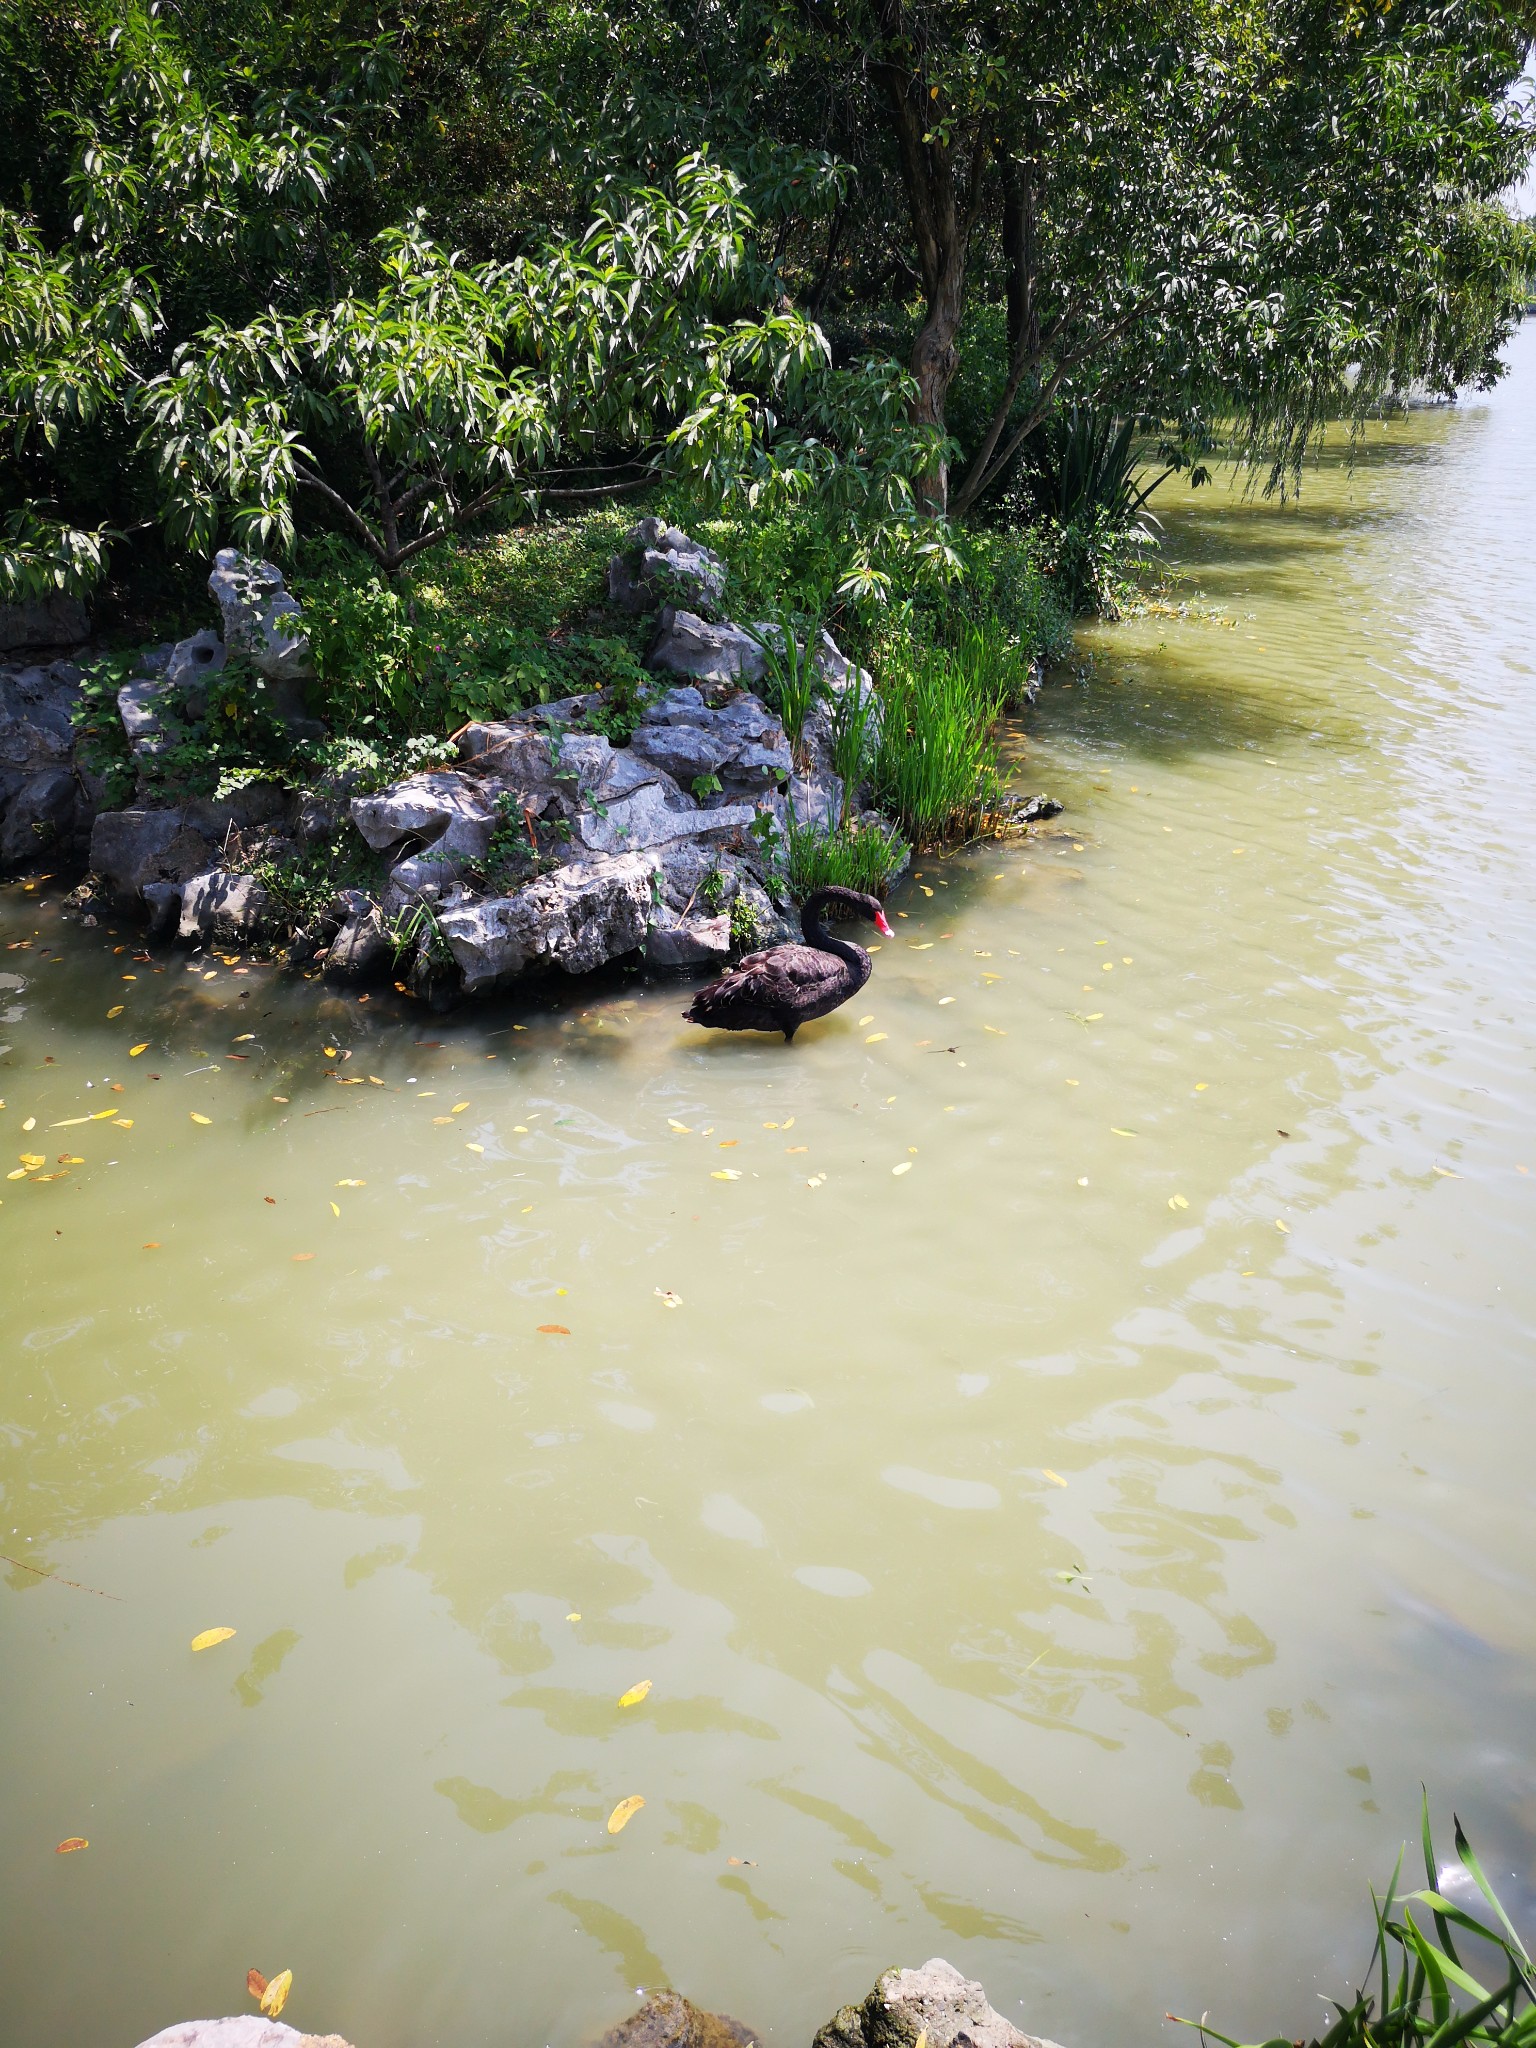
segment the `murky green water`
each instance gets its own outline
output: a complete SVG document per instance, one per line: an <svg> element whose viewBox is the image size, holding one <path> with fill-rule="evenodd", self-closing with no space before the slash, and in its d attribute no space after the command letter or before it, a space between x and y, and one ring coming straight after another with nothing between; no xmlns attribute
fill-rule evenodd
<svg viewBox="0 0 1536 2048"><path fill-rule="evenodd" d="M1426 1781L1446 1828L1453 1803L1520 1906L1536 1891L1531 1337L1536 1186L1536 323L1494 398L1373 432L1353 474L1330 464L1289 510L1213 491L1179 507L1171 546L1223 623L1153 617L1096 635L1097 671L1049 694L1033 723L1027 780L1065 798L1067 835L923 870L862 1003L782 1046L695 1033L674 987L618 992L578 1015L502 1009L427 1024L216 963L135 959L14 886L0 894L5 1152L42 1155L59 1180L0 1183L6 1362L0 1390L0 1534L10 1559L0 1590L0 1926L7 2036L32 2048L127 2045L178 2016L243 2009L246 1967L295 1971L288 2018L379 2048L578 2041L666 1981L792 2045L887 1962L947 1954L1021 2022L1079 2048L1147 2041L1171 2007L1253 2033L1301 2031L1364 1957L1368 1881L1387 1875ZM648 1803L617 1838L603 1822L631 1793ZM194 1657L193 1634L223 1624L235 1639Z"/></svg>

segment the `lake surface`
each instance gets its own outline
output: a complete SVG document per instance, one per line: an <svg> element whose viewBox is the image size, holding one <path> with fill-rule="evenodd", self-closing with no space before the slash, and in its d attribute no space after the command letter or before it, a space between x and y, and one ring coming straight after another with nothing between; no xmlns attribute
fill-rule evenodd
<svg viewBox="0 0 1536 2048"><path fill-rule="evenodd" d="M1068 806L1046 835L918 869L863 999L785 1046L696 1032L677 985L607 989L584 1009L485 1008L435 1020L220 960L135 956L135 933L67 924L47 888L0 890L0 1131L55 1179L0 1182L6 1364L0 1386L0 1942L9 2038L36 2048L124 2048L176 2018L246 2009L245 1970L295 1972L286 2019L375 2048L575 2047L665 1982L795 2048L887 1963L947 1955L1020 2024L1077 2048L1132 2048L1185 2012L1251 2039L1309 2029L1366 1962L1370 1883L1386 1880L1426 1785L1446 1848L1454 1807L1527 1926L1536 1888L1536 1577L1532 1549L1536 1149L1536 321L1494 395L1370 430L1352 469L1337 445L1285 508L1223 486L1166 503L1187 611L1095 630L1028 724L1020 777ZM629 1794L647 1802L618 1836L604 1822Z"/></svg>

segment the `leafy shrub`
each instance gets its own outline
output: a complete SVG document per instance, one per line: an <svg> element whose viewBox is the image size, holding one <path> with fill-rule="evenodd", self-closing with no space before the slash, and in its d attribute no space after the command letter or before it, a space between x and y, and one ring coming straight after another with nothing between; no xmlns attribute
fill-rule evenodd
<svg viewBox="0 0 1536 2048"><path fill-rule="evenodd" d="M882 727L874 775L882 803L891 810L920 847L972 832L997 796L998 782L993 732L1009 698L1014 650L997 647L973 628L955 649L908 644L887 667L884 678Z"/></svg>
<svg viewBox="0 0 1536 2048"><path fill-rule="evenodd" d="M802 825L791 815L786 832L786 858L788 881L795 896L802 901L820 887L839 886L878 896L908 860L910 849L895 829L844 823L830 831L808 824Z"/></svg>
<svg viewBox="0 0 1536 2048"><path fill-rule="evenodd" d="M1136 422L1099 407L1075 404L1056 410L1025 443L1019 485L1031 509L1047 521L1052 535L1053 574L1063 598L1073 611L1115 611L1115 591L1138 552L1154 544L1160 524L1148 509L1149 498L1177 465L1170 464L1143 482L1144 465L1136 446Z"/></svg>

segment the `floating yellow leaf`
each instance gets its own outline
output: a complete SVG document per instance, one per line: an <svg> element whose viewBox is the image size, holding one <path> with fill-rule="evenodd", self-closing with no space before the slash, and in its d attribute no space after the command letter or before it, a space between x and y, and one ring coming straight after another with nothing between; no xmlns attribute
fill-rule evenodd
<svg viewBox="0 0 1536 2048"><path fill-rule="evenodd" d="M292 1986L292 1970L285 1970L269 1982L260 1999L260 2010L274 2019L278 2017L283 2009Z"/></svg>
<svg viewBox="0 0 1536 2048"><path fill-rule="evenodd" d="M874 1015L871 1013L860 1018L858 1021L859 1026L862 1027L874 1021Z"/></svg>
<svg viewBox="0 0 1536 2048"><path fill-rule="evenodd" d="M580 1611L574 1611L567 1613L565 1618L568 1623L579 1622L582 1618Z"/></svg>
<svg viewBox="0 0 1536 2048"><path fill-rule="evenodd" d="M1276 1219L1276 1226L1277 1230L1284 1234L1289 1234L1289 1227L1282 1219Z"/></svg>
<svg viewBox="0 0 1536 2048"><path fill-rule="evenodd" d="M312 1252L305 1252L293 1255L293 1262L312 1262L316 1255Z"/></svg>
<svg viewBox="0 0 1536 2048"><path fill-rule="evenodd" d="M57 1164L64 1165L69 1165L85 1163L84 1157L80 1155L59 1155Z"/></svg>
<svg viewBox="0 0 1536 2048"><path fill-rule="evenodd" d="M909 950L931 950L934 942L923 942L910 944Z"/></svg>
<svg viewBox="0 0 1536 2048"><path fill-rule="evenodd" d="M793 1116L788 1119L784 1120L781 1126L783 1130L787 1131L793 1127L796 1120Z"/></svg>
<svg viewBox="0 0 1536 2048"><path fill-rule="evenodd" d="M727 1141L719 1141L718 1149L733 1149L739 1144L739 1140L731 1140Z"/></svg>
<svg viewBox="0 0 1536 2048"><path fill-rule="evenodd" d="M453 1105L452 1114L457 1114L467 1109L470 1105L468 1101L464 1101Z"/></svg>
<svg viewBox="0 0 1536 2048"><path fill-rule="evenodd" d="M646 1698L652 1688L652 1681L647 1679L637 1683L620 1696L617 1703L620 1708L625 1708L639 1704Z"/></svg>
<svg viewBox="0 0 1536 2048"><path fill-rule="evenodd" d="M29 1170L35 1170L47 1163L44 1155L38 1155L24 1152L18 1155L23 1167Z"/></svg>
<svg viewBox="0 0 1536 2048"><path fill-rule="evenodd" d="M1102 1020L1104 1013L1088 1013L1085 1021L1090 1022Z"/></svg>
<svg viewBox="0 0 1536 2048"><path fill-rule="evenodd" d="M1119 1127L1111 1127L1112 1134L1127 1138L1133 1138L1138 1135L1130 1130Z"/></svg>
<svg viewBox="0 0 1536 2048"><path fill-rule="evenodd" d="M741 1177L740 1171L732 1169L720 1169L712 1172L710 1177L724 1181L733 1181Z"/></svg>
<svg viewBox="0 0 1536 2048"><path fill-rule="evenodd" d="M1050 1468L1042 1468L1043 1476L1057 1486L1066 1487L1068 1482Z"/></svg>
<svg viewBox="0 0 1536 2048"><path fill-rule="evenodd" d="M1003 1029L987 1024L983 1026L986 1031L995 1035L1007 1035Z"/></svg>
<svg viewBox="0 0 1536 2048"><path fill-rule="evenodd" d="M36 1116L32 1116L23 1121L22 1127L23 1131L32 1131L36 1126Z"/></svg>
<svg viewBox="0 0 1536 2048"><path fill-rule="evenodd" d="M252 1968L247 1971L246 1983L248 1995L258 2000L265 1994L267 1987L267 1981L259 1970Z"/></svg>
<svg viewBox="0 0 1536 2048"><path fill-rule="evenodd" d="M893 1167L892 1172L893 1176L900 1176L910 1171L912 1163L909 1159Z"/></svg>
<svg viewBox="0 0 1536 2048"><path fill-rule="evenodd" d="M116 1117L113 1120L116 1127L127 1129L132 1129L134 1126L134 1118Z"/></svg>
<svg viewBox="0 0 1536 2048"><path fill-rule="evenodd" d="M236 1044L253 1040L256 1034L252 1032L247 1032L236 1036L232 1042Z"/></svg>
<svg viewBox="0 0 1536 2048"><path fill-rule="evenodd" d="M106 1014L109 1020L113 1019L122 1014L125 1006L121 1005L111 1007Z"/></svg>
<svg viewBox="0 0 1536 2048"><path fill-rule="evenodd" d="M337 1181L336 1186L353 1188L366 1186L366 1181L359 1179L350 1178Z"/></svg>
<svg viewBox="0 0 1536 2048"><path fill-rule="evenodd" d="M657 1287L654 1291L656 1296L670 1309L676 1309L682 1305L681 1298L673 1291Z"/></svg>
<svg viewBox="0 0 1536 2048"><path fill-rule="evenodd" d="M785 1148L787 1154L798 1154L808 1152L809 1147L804 1144L797 1144Z"/></svg>
<svg viewBox="0 0 1536 2048"><path fill-rule="evenodd" d="M12 1181L26 1178L29 1170L25 1166L21 1166L8 1172L7 1179Z"/></svg>
<svg viewBox="0 0 1536 2048"><path fill-rule="evenodd" d="M69 1837L56 1844L56 1854L67 1854L88 1848L89 1842L87 1838L79 1837Z"/></svg>
<svg viewBox="0 0 1536 2048"><path fill-rule="evenodd" d="M538 1326L538 1334L547 1334L570 1335L571 1333L568 1327L557 1323Z"/></svg>
<svg viewBox="0 0 1536 2048"><path fill-rule="evenodd" d="M682 1133L691 1133L692 1128L674 1119L668 1118L669 1127L675 1131Z"/></svg>
<svg viewBox="0 0 1536 2048"><path fill-rule="evenodd" d="M339 1206L332 1200L329 1205L333 1216L339 1218L341 1214Z"/></svg>
<svg viewBox="0 0 1536 2048"><path fill-rule="evenodd" d="M433 1118L434 1125L443 1125L450 1124L453 1120L451 1116L438 1116Z"/></svg>
<svg viewBox="0 0 1536 2048"><path fill-rule="evenodd" d="M1168 1199L1168 1206L1173 1210L1187 1210L1189 1206L1187 1198L1181 1194L1175 1194Z"/></svg>
<svg viewBox="0 0 1536 2048"><path fill-rule="evenodd" d="M114 1117L117 1112L113 1107L94 1113L85 1121L103 1121Z"/></svg>
<svg viewBox="0 0 1536 2048"><path fill-rule="evenodd" d="M212 1119L198 1112L191 1112L190 1117L193 1122L205 1126L211 1124Z"/></svg>
<svg viewBox="0 0 1536 2048"><path fill-rule="evenodd" d="M641 1795L631 1795L618 1803L607 1820L607 1832L613 1835L618 1834L647 1802Z"/></svg>
<svg viewBox="0 0 1536 2048"><path fill-rule="evenodd" d="M485 1147L479 1143L468 1142L465 1148L476 1154L483 1154Z"/></svg>
<svg viewBox="0 0 1536 2048"><path fill-rule="evenodd" d="M946 1006L954 1003L957 999L952 996L947 996L939 1000L939 1007Z"/></svg>
<svg viewBox="0 0 1536 2048"><path fill-rule="evenodd" d="M135 1058L139 1056L148 1049L148 1042L144 1042L129 1048L129 1056Z"/></svg>
<svg viewBox="0 0 1536 2048"><path fill-rule="evenodd" d="M1451 1170L1435 1165L1432 1170L1441 1177L1458 1178L1462 1177Z"/></svg>
<svg viewBox="0 0 1536 2048"><path fill-rule="evenodd" d="M191 1648L193 1652L199 1652L228 1640L237 1633L233 1627L216 1627L204 1631L192 1639Z"/></svg>
<svg viewBox="0 0 1536 2048"><path fill-rule="evenodd" d="M338 1049L334 1047L322 1047L323 1056L330 1058L334 1058L338 1056Z"/></svg>
<svg viewBox="0 0 1536 2048"><path fill-rule="evenodd" d="M888 1034L884 1032L876 1032L868 1035L865 1040L865 1044L873 1044L887 1040Z"/></svg>

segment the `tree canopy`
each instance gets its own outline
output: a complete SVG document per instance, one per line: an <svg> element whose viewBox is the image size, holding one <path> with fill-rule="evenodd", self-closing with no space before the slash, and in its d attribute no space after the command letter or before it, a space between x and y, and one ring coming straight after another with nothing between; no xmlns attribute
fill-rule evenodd
<svg viewBox="0 0 1536 2048"><path fill-rule="evenodd" d="M389 571L501 500L580 502L685 470L714 492L839 493L878 520L991 515L1032 433L1061 405L1093 403L1156 425L1181 449L1224 421L1273 478L1295 470L1317 425L1417 385L1446 393L1493 378L1531 266L1532 234L1499 201L1530 161L1534 116L1518 82L1536 12L1494 0L1005 0L679 0L452 0L389 28L351 0L166 5L18 0L0 24L0 110L12 142L0 171L0 587L87 588L110 551L203 550L227 533L281 552L304 523L342 529Z"/></svg>

